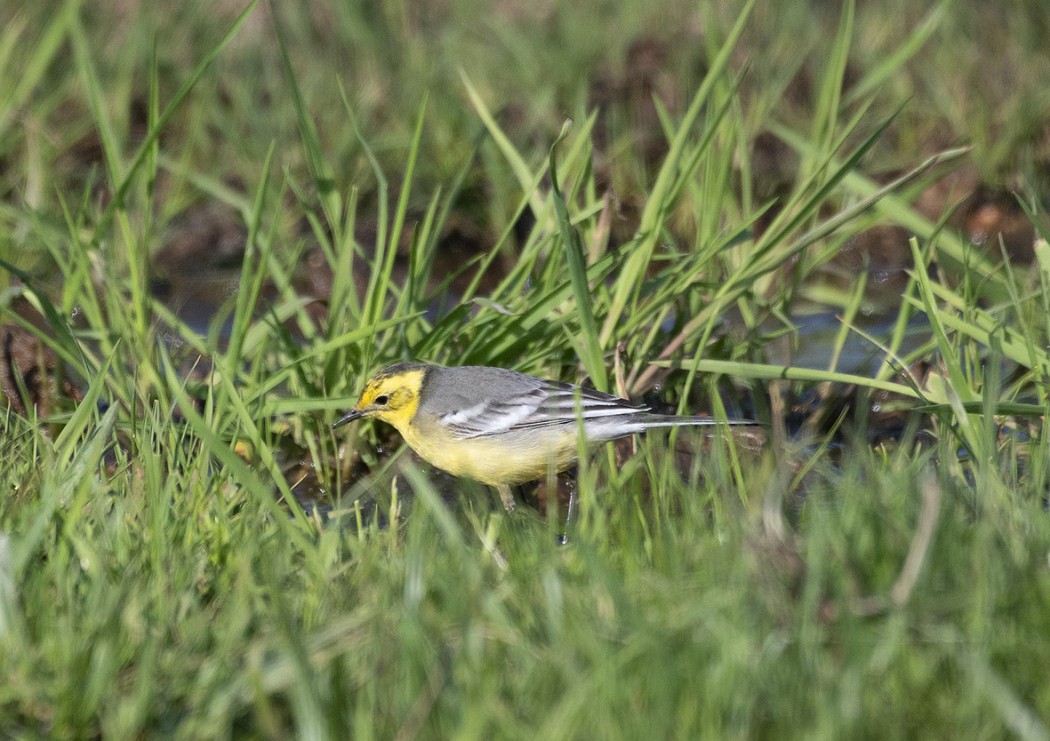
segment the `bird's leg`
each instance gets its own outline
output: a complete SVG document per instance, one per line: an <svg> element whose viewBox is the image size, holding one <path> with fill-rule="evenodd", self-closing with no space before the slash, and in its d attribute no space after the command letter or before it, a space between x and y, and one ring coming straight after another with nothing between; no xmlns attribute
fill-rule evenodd
<svg viewBox="0 0 1050 741"><path fill-rule="evenodd" d="M497 489L500 495L504 507L507 512L511 512L515 510L515 501L510 486L504 483L505 484L498 484Z"/></svg>

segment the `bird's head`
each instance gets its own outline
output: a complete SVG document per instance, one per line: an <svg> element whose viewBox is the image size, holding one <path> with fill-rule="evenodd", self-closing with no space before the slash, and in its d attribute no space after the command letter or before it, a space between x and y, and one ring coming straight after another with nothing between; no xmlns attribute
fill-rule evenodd
<svg viewBox="0 0 1050 741"><path fill-rule="evenodd" d="M334 423L333 428L341 426L357 419L374 417L390 424L400 431L407 427L416 414L424 381L429 367L418 363L400 363L380 370L367 382L357 402L352 410Z"/></svg>

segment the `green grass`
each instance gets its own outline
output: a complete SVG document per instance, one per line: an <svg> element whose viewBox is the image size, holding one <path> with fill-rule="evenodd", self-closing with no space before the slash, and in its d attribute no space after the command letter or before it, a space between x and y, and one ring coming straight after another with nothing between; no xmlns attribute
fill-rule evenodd
<svg viewBox="0 0 1050 741"><path fill-rule="evenodd" d="M53 15L29 5L0 10L0 304L5 320L37 338L84 390L81 402L0 412L0 726L3 736L416 738L1049 737L1050 598L1047 410L1050 291L1044 25L1039 3L1021 3L996 26L979 9L847 6L830 16L809 3L631 10L582 3L560 11L465 1L397 9L239 7L66 4ZM686 411L757 415L765 424L755 436L652 433L626 461L605 448L582 460L568 546L555 545L561 518L524 505L508 515L484 487L451 481L415 461L384 428L363 424L330 430L377 365L405 358L500 366L588 383ZM237 287L204 331L159 298L154 285L182 218L212 208L244 232ZM839 367L838 356L866 310L871 277L862 272L838 287L823 282L839 254L874 226L912 234L900 305L888 336L868 338L881 367L869 376ZM986 188L1016 190L1024 220L1041 236L1032 264L1003 262L997 245L974 246L950 210L965 193L953 192L933 216L914 204L939 178L974 172ZM791 316L816 304L843 317L824 369L793 368L778 349L799 339ZM903 409L902 433L872 446L887 407ZM929 337L905 351L904 336L916 316L930 324ZM781 143L772 165L757 142L768 135ZM788 437L784 422L801 408L810 418ZM467 231L466 258L452 237Z"/></svg>

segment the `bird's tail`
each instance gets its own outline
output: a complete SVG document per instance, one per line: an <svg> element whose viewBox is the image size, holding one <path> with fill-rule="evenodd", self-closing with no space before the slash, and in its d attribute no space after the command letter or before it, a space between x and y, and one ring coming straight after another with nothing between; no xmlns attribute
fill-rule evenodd
<svg viewBox="0 0 1050 741"><path fill-rule="evenodd" d="M699 426L718 426L725 425L752 426L760 424L754 420L738 419L727 419L723 420L708 416L678 416L655 414L644 414L635 420L641 429L660 427Z"/></svg>

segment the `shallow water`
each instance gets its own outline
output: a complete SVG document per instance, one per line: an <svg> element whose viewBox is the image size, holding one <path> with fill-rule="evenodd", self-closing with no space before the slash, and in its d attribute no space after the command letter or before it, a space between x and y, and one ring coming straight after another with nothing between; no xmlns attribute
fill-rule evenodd
<svg viewBox="0 0 1050 741"><path fill-rule="evenodd" d="M793 367L828 370L842 326L835 311L790 317L797 330L797 341L790 351L790 357L770 358L773 362L782 362ZM835 371L864 376L874 375L882 365L885 357L884 351L857 333L849 331L839 352ZM891 333L897 321L895 312L856 317L852 325L883 343ZM904 338L897 352L898 356L905 356L931 338L931 331L924 315L916 314L908 322ZM788 356L788 348L784 347L780 352Z"/></svg>

